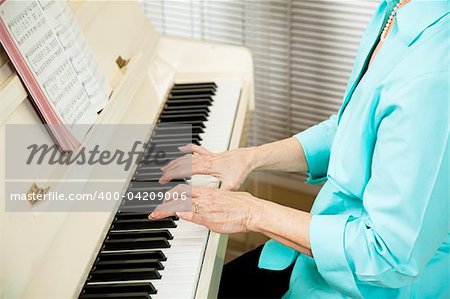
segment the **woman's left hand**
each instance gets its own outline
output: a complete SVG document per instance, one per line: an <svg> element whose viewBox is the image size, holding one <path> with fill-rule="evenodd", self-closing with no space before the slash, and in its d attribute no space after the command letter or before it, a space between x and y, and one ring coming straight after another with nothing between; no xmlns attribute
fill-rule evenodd
<svg viewBox="0 0 450 299"><path fill-rule="evenodd" d="M238 192L219 189L214 189L194 186L192 189L192 204L196 206L195 212L177 212L176 214L182 219L205 226L212 231L219 233L236 233L249 231L252 227L252 222L259 206L261 205L263 201L254 197L250 193L244 192ZM149 216L153 219L157 219L167 217L167 213L161 212L154 212Z"/></svg>

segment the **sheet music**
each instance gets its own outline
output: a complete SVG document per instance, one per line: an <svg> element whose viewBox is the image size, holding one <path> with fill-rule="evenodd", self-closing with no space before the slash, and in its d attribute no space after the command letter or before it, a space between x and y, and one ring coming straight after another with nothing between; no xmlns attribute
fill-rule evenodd
<svg viewBox="0 0 450 299"><path fill-rule="evenodd" d="M88 130L89 126L82 130L78 126L75 131L75 124L93 124L97 116L96 112L104 107L109 93L109 86L96 66L82 37L81 33L69 11L65 2L55 1L48 1L30 0L28 1L5 1L0 6L0 16L15 44L23 59L53 108L57 113L62 123L67 124L72 134L81 141ZM15 56L19 53L11 53ZM44 115L47 111L41 111Z"/></svg>
<svg viewBox="0 0 450 299"><path fill-rule="evenodd" d="M97 112L105 107L107 103L108 97L111 91L109 84L101 72L92 55L82 35L81 31L65 1L57 0L39 0L45 15L50 25L58 38L83 85L91 101L97 108Z"/></svg>

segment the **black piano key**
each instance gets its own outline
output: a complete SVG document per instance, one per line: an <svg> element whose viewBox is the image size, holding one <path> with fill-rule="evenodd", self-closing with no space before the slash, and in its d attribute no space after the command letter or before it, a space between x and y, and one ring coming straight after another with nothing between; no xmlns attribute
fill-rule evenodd
<svg viewBox="0 0 450 299"><path fill-rule="evenodd" d="M144 292L125 292L123 293L114 293L94 294L86 294L80 295L80 297L78 298L85 299L105 299L112 298L117 299L115 298L136 299L151 299L152 297L148 294Z"/></svg>
<svg viewBox="0 0 450 299"><path fill-rule="evenodd" d="M138 205L149 206L156 205L160 204L162 200L164 200L165 191L166 192L173 188L173 186L167 189L157 188L150 188L152 187L145 188L141 188L134 190L128 190L120 206L133 205ZM154 184L158 182L147 181L143 180L145 181L134 180L133 183L141 183ZM186 184L186 181L184 180L177 179L176 185L182 184Z"/></svg>
<svg viewBox="0 0 450 299"><path fill-rule="evenodd" d="M200 136L196 134L194 135L193 136L191 140L193 141L197 141L199 144L197 145L201 145L201 143L203 140L204 139Z"/></svg>
<svg viewBox="0 0 450 299"><path fill-rule="evenodd" d="M98 284L88 284L84 289L84 294L103 294L111 293L134 292L141 292L149 294L156 294L157 291L151 282L132 282L128 283L120 283Z"/></svg>
<svg viewBox="0 0 450 299"><path fill-rule="evenodd" d="M169 163L170 161L180 157L184 155L178 151L174 152L166 152L164 153L164 157L160 159L155 159L155 158L152 154L147 155L143 155L141 160L139 161L139 165L146 166L152 166L161 168L165 165ZM184 143L188 145L189 142Z"/></svg>
<svg viewBox="0 0 450 299"><path fill-rule="evenodd" d="M179 219L179 217L175 215L167 217L171 219L174 221L178 221Z"/></svg>
<svg viewBox="0 0 450 299"><path fill-rule="evenodd" d="M144 200L141 198L150 198L150 194L148 195L144 192L127 192L126 198L124 198L121 204L121 208L123 206L135 206L137 205L142 206L146 206L150 207L155 206L161 203L163 199L161 193L161 199L157 198L153 200ZM138 211L142 213L147 211ZM155 196L158 195L157 193Z"/></svg>
<svg viewBox="0 0 450 299"><path fill-rule="evenodd" d="M210 98L206 99L182 99L168 100L167 104L166 102L166 107L180 107L188 105L193 105L210 106L212 105L212 101L214 101Z"/></svg>
<svg viewBox="0 0 450 299"><path fill-rule="evenodd" d="M156 174L153 174L156 172L142 170L144 171L136 171L132 178L132 181L137 182L158 182L158 181L162 175L161 171ZM166 192L164 191L159 191L162 192Z"/></svg>
<svg viewBox="0 0 450 299"><path fill-rule="evenodd" d="M154 142L158 150L160 146L161 148L161 144L158 142L167 139L171 139L186 140L190 140L188 139L192 138L192 132L175 132L177 133L167 134L162 133L156 134L154 134L150 139L153 144Z"/></svg>
<svg viewBox="0 0 450 299"><path fill-rule="evenodd" d="M160 171L163 166L155 165L149 165L139 164L137 168L136 167L136 171L139 170L150 172L153 171Z"/></svg>
<svg viewBox="0 0 450 299"><path fill-rule="evenodd" d="M208 82L191 82L179 83L175 83L172 88L182 87L189 86L193 86L206 85L210 86L217 87L216 83L212 81Z"/></svg>
<svg viewBox="0 0 450 299"><path fill-rule="evenodd" d="M204 107L208 107L212 106L214 99L210 97L201 98L195 97L190 97L192 98L186 97L174 97L167 100L166 107L179 107L183 106L188 105L192 107L194 105L201 105Z"/></svg>
<svg viewBox="0 0 450 299"><path fill-rule="evenodd" d="M180 88L172 89L170 93L169 98L175 96L200 96L204 95L208 96L215 95L215 88L207 87L204 87L200 88Z"/></svg>
<svg viewBox="0 0 450 299"><path fill-rule="evenodd" d="M111 229L114 230L128 230L149 229L173 228L177 227L176 223L171 219L149 220L145 219L127 220L118 220L113 223Z"/></svg>
<svg viewBox="0 0 450 299"><path fill-rule="evenodd" d="M120 212L117 212L115 219L123 220L126 219L148 219L148 216L149 214L145 212L124 212L118 211ZM167 217L167 219L170 219L174 221L178 221L179 219L179 217L175 215Z"/></svg>
<svg viewBox="0 0 450 299"><path fill-rule="evenodd" d="M156 167L160 169L166 165L170 162L175 159L183 156L183 154L169 153L168 153L164 159L164 161L154 161L154 158L144 156L139 162L138 168L139 167Z"/></svg>
<svg viewBox="0 0 450 299"><path fill-rule="evenodd" d="M163 135L164 134L155 135L150 138L151 142L155 145L155 149L152 151L150 150L146 152L153 153L151 152L156 153L156 151L161 151L161 147L163 147L168 146L163 143L167 140L177 140L182 144L186 144L192 136L192 132L189 132L185 131L184 134L182 133L178 135L169 134ZM184 122L182 123L184 124L188 124L188 121ZM182 122L179 122L175 124L177 125ZM170 120L174 120L172 119L167 119Z"/></svg>
<svg viewBox="0 0 450 299"><path fill-rule="evenodd" d="M217 87L216 83L212 82L206 82L204 83L178 83L173 85L172 89L187 88L191 88L206 87L217 88Z"/></svg>
<svg viewBox="0 0 450 299"><path fill-rule="evenodd" d="M178 148L181 146L180 144L186 145L185 144L189 143L190 138L186 139L184 139L180 142L175 143L171 141L170 140L170 144L167 142L160 142L158 141L154 143L158 145L154 148L154 151L145 151L142 156L142 158L145 158L150 160L156 164L157 163L162 163L167 160L167 153L176 153L181 154Z"/></svg>
<svg viewBox="0 0 450 299"><path fill-rule="evenodd" d="M167 239L163 238L126 238L122 239L109 239L105 240L103 246L102 250L106 251L123 250L149 249L170 248L170 245Z"/></svg>
<svg viewBox="0 0 450 299"><path fill-rule="evenodd" d="M173 136L169 135L163 136L157 136L151 139L153 143L158 144L157 150L162 152L162 148L171 147L173 147L169 150L179 153L178 147L185 145L191 141L193 139L194 139L198 138L198 134L192 133L190 133L189 138L188 138L181 136ZM149 152L148 152L149 155L153 153ZM164 154L166 154L166 151L164 151ZM174 145L169 145L172 144Z"/></svg>
<svg viewBox="0 0 450 299"><path fill-rule="evenodd" d="M161 116L177 115L188 114L199 114L205 116L203 117L208 117L209 113L209 109L204 109L206 108L200 109L195 109L192 108L188 109L184 109L170 110L166 110L161 113Z"/></svg>
<svg viewBox="0 0 450 299"><path fill-rule="evenodd" d="M162 175L162 173L161 171L156 173L152 173L144 172L145 173L139 172L135 173L135 176L134 174L133 179L134 181L149 182L158 182Z"/></svg>
<svg viewBox="0 0 450 299"><path fill-rule="evenodd" d="M194 126L199 127L203 129L205 129L206 128L203 121L191 121L187 124ZM172 124L181 124L176 120L172 119L168 119L163 121L165 122L163 123ZM163 144L167 146L168 145L179 146L179 143L170 142ZM188 123L184 123L182 124L186 124Z"/></svg>
<svg viewBox="0 0 450 299"><path fill-rule="evenodd" d="M183 106L184 105L174 106L166 106L163 111L167 113L169 113L173 111L182 111L194 109L203 110L208 112L209 114L210 110L208 106L209 105L205 105L193 103Z"/></svg>
<svg viewBox="0 0 450 299"><path fill-rule="evenodd" d="M122 210L122 208L127 207L133 207L136 209L135 210L128 211L130 212L148 213L147 212L149 211L146 209L155 209L158 205L162 203L162 198L161 200L147 201L138 200L138 199L133 200L129 200L127 199L122 202L119 208L121 212L128 212L124 210ZM142 210L143 209L137 210L136 208L138 207L147 208ZM139 196L139 193L138 195L135 196Z"/></svg>
<svg viewBox="0 0 450 299"><path fill-rule="evenodd" d="M165 261L168 259L167 258L164 253L160 250L146 250L146 251L124 252L103 252L99 254L98 260L111 261L125 260L138 259L157 259L161 261Z"/></svg>
<svg viewBox="0 0 450 299"><path fill-rule="evenodd" d="M107 240L137 238L164 238L168 240L174 239L173 238L173 237L169 230L165 229L160 229L162 230L155 230L133 231L110 231L107 237Z"/></svg>
<svg viewBox="0 0 450 299"><path fill-rule="evenodd" d="M180 133L180 129L179 127L172 124L159 123L160 126L161 124L161 127L159 127L155 130L155 134L165 134ZM183 130L190 131L194 134L203 133L205 132L203 130L195 131L194 132L195 127L188 125L186 125L182 127ZM158 147L159 149L159 145L157 145Z"/></svg>
<svg viewBox="0 0 450 299"><path fill-rule="evenodd" d="M95 264L94 270L117 269L142 268L154 268L158 270L163 270L164 268L163 264L159 260L155 259L134 259L132 260L110 261L100 261Z"/></svg>
<svg viewBox="0 0 450 299"><path fill-rule="evenodd" d="M143 212L128 213L118 212L115 219L121 219L119 220L128 219L148 219L148 217L149 213Z"/></svg>
<svg viewBox="0 0 450 299"><path fill-rule="evenodd" d="M115 269L95 270L91 273L88 282L101 282L116 281L139 280L143 280L160 279L161 275L157 269L153 268L134 268L132 269Z"/></svg>
<svg viewBox="0 0 450 299"><path fill-rule="evenodd" d="M148 162L148 163L153 164L161 163L166 160L168 159L167 154L168 153L164 152L164 156L161 156L156 158L154 154L145 155L146 158L147 156ZM168 140L170 141L166 141L161 145L166 146L170 146L178 148L178 147L183 146L190 143L190 140L185 140L181 142L177 140ZM200 126L204 128L205 128L203 122L199 122L194 124L197 126ZM167 122L170 123L172 122Z"/></svg>
<svg viewBox="0 0 450 299"><path fill-rule="evenodd" d="M192 125L191 128L192 134L199 134L204 133L205 126L204 128L204 126L200 126Z"/></svg>
<svg viewBox="0 0 450 299"><path fill-rule="evenodd" d="M144 211L148 213L150 213L154 211L156 209L157 205L147 205L141 204L139 205L135 204L131 205L127 204L128 205L122 205L120 208L120 212L140 212Z"/></svg>
<svg viewBox="0 0 450 299"><path fill-rule="evenodd" d="M193 139L192 135L191 133L189 138L176 136L164 136L152 138L152 142L153 142L160 145L160 146L164 146L170 144L172 144L177 145L173 147L177 147L182 146L188 143ZM155 153L150 153L146 156L155 157ZM159 158L160 160L164 157L160 156ZM160 149L157 150L161 151ZM166 152L163 153L166 154ZM164 158L166 157L165 155Z"/></svg>
<svg viewBox="0 0 450 299"><path fill-rule="evenodd" d="M164 143L168 140L178 140L179 144L183 144L183 145L187 144L192 137L192 133L189 129L188 133L185 129L183 133L183 131L177 135L173 134L161 134L152 136L150 140L155 146L154 151L146 151L146 153L151 154L153 153L154 155L158 152L174 151L178 151L178 147L181 145L173 145ZM167 122L174 126L177 126L181 123L171 122ZM185 125L187 123L182 124ZM188 124L187 125L192 126Z"/></svg>
<svg viewBox="0 0 450 299"><path fill-rule="evenodd" d="M155 142L153 140L150 142L154 142L155 145L156 143L156 145L153 151L149 150L144 152L144 155L147 156L154 158L157 156L155 156L158 152L162 152L165 154L168 152L178 152L179 154L179 148L178 150L179 145L172 145L164 144L159 142ZM161 157L161 154L159 154L158 159L162 159L165 157ZM190 139L188 138L185 139L185 143L186 142Z"/></svg>
<svg viewBox="0 0 450 299"><path fill-rule="evenodd" d="M179 151L178 148L181 145L178 145L175 147L176 148L169 151L165 151L164 154L164 159L173 159L180 156L181 156L185 155ZM147 159L155 159L153 158L155 157L150 154L142 156L145 157ZM189 141L186 141L183 145L183 146L189 143ZM156 160L155 163L148 163L150 164L154 164L156 167ZM162 161L158 161L159 164Z"/></svg>
<svg viewBox="0 0 450 299"><path fill-rule="evenodd" d="M139 191L156 192L163 192L169 190L178 185L178 183L176 182L171 182L166 184L152 183L135 182L131 182L128 188L127 192Z"/></svg>
<svg viewBox="0 0 450 299"><path fill-rule="evenodd" d="M132 178L132 181L139 182L158 182L159 178L162 176L162 172L160 170L157 174L156 171L148 171L142 170L144 171L136 171Z"/></svg>
<svg viewBox="0 0 450 299"><path fill-rule="evenodd" d="M155 160L153 155L143 155L142 158L139 163L143 166L148 166L152 167L156 169L158 167L160 169L167 164L172 160L176 159L185 155L185 154L177 150L177 151L164 152L164 158L160 160L156 161ZM197 143L201 143L202 139L198 137L195 137L181 145L180 143L179 146L183 146L190 143L197 144Z"/></svg>
<svg viewBox="0 0 450 299"><path fill-rule="evenodd" d="M185 132L182 131L176 134L163 134L161 133L157 135L153 135L150 139L153 144L155 144L155 149L152 151L155 152L155 150L161 150L160 148L165 146L163 142L166 140L176 139L183 143L184 141L184 143L188 142L191 137L192 139L192 133L190 130L188 133L186 129ZM152 152L150 150L146 152Z"/></svg>

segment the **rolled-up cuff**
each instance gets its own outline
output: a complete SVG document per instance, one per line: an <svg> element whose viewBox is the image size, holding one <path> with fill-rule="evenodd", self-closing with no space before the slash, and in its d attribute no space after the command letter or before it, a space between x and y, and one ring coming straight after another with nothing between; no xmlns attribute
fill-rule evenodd
<svg viewBox="0 0 450 299"><path fill-rule="evenodd" d="M329 147L324 140L322 128L318 126L315 126L308 129L293 136L298 140L302 147L305 155L308 167L307 176L308 174L307 182L311 184L317 184L322 182L326 180L327 171L329 162Z"/></svg>
<svg viewBox="0 0 450 299"><path fill-rule="evenodd" d="M352 298L363 298L358 289L352 272L348 263L345 252L344 239L345 229L348 217L344 215L313 215L310 224L310 241L312 253L319 272L328 284L340 292Z"/></svg>
<svg viewBox="0 0 450 299"><path fill-rule="evenodd" d="M274 270L283 270L290 266L296 259L299 253L295 250L280 243L274 240L269 240L264 246L259 259L258 267L263 269Z"/></svg>

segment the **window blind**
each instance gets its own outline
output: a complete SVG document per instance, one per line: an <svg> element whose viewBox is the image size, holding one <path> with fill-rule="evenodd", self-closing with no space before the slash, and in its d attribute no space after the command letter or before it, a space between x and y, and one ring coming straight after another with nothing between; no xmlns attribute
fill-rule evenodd
<svg viewBox="0 0 450 299"><path fill-rule="evenodd" d="M167 0L141 0L146 13L156 28L164 34L245 46L252 51L254 62L255 86L255 110L252 118L248 143L252 146L283 139L303 130L327 118L338 110L341 104L346 85L363 31L380 1L359 1L285 0L274 1L256 0L231 0L227 1L209 0L187 0L183 1Z"/></svg>
<svg viewBox="0 0 450 299"><path fill-rule="evenodd" d="M233 0L228 1L206 0L143 0L142 4L147 15L158 30L168 35L247 46L253 54L254 62L256 107L251 124L249 143L255 145L282 139L305 129L325 119L337 111L341 103L347 80L351 70L361 36L368 21L378 5L378 1L337 1L303 0L257 1Z"/></svg>

